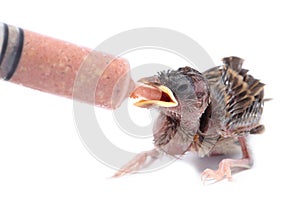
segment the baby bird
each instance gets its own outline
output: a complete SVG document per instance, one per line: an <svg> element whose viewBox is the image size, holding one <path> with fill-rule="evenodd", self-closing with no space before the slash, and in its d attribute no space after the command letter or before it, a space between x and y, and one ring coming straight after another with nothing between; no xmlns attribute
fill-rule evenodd
<svg viewBox="0 0 300 197"><path fill-rule="evenodd" d="M136 106L150 108L156 108L160 113L153 129L154 141L155 149L138 154L135 158L118 171L113 177L118 177L136 171L147 165L150 159L154 159L164 154L178 157L188 152L196 152L200 157L227 154L233 152L236 147L240 147L242 154L242 158L238 159L222 159L217 170L207 169L202 172L202 181L211 180L219 181L225 178L232 180L231 170L235 168L246 169L250 168L253 162L248 150L246 142L246 138L248 134L255 134L263 132L264 126L259 123L263 111L264 95L264 84L247 73L249 71L242 68L243 59L234 56L223 58L223 65L212 68L202 73L190 67L184 67L177 70L170 70L161 72L154 76L143 78L138 81L145 85L137 88L132 94L132 97L138 97L143 99L135 103Z"/></svg>

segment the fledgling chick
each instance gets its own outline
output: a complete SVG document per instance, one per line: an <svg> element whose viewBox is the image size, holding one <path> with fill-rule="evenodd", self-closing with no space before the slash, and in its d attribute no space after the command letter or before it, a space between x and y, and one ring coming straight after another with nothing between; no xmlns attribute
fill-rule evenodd
<svg viewBox="0 0 300 197"><path fill-rule="evenodd" d="M217 181L221 180L225 177L231 179L231 172L233 168L241 168L246 169L251 167L252 161L246 143L246 135L260 133L264 130L264 126L259 124L263 109L264 84L246 73L249 71L242 68L243 59L236 57L223 58L224 65L212 68L202 73L190 67L185 67L175 70L163 71L154 76L145 78L138 80L148 87L151 87L151 96L147 95L147 91L143 91L142 95L137 92L133 92L134 97L142 97L143 99L135 103L136 106L150 108L156 108L160 113L153 128L154 142L155 147L153 150L141 153L116 173L114 177L122 176L122 175L136 171L146 165L149 157L153 159L157 158L164 153L174 156L180 156L187 152L196 152L200 157L224 154L231 152L233 147L239 145L243 155L241 159L225 159L221 161L217 170L206 169L202 174L203 181L212 179ZM153 94L153 90L156 90L161 96L157 98L157 94Z"/></svg>

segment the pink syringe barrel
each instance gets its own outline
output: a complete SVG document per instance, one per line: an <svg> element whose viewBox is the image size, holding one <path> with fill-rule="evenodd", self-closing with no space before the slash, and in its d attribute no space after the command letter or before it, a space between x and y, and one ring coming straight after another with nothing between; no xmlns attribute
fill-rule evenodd
<svg viewBox="0 0 300 197"><path fill-rule="evenodd" d="M98 106L111 109L115 109L127 98L134 87L134 84L130 76L130 69L128 61L122 58L112 56L99 51L93 50L36 33L13 26L2 23L0 23L0 78L18 84L49 93L75 99L84 102Z"/></svg>

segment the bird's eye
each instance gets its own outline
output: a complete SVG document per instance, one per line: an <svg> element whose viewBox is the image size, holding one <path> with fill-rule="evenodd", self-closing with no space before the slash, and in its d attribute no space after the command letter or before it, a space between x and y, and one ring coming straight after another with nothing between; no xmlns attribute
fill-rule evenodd
<svg viewBox="0 0 300 197"><path fill-rule="evenodd" d="M182 84L176 89L180 92L184 92L188 87L188 85L186 84Z"/></svg>

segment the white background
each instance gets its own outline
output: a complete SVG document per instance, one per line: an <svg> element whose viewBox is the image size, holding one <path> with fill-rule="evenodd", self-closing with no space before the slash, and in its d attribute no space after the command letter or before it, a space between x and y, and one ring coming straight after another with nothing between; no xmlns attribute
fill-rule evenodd
<svg viewBox="0 0 300 197"><path fill-rule="evenodd" d="M299 140L299 103L297 93L299 89L299 56L300 36L299 23L300 13L297 1L208 1L186 1L179 3L172 1L93 1L28 1L1 1L0 21L81 45L93 48L106 39L118 33L135 28L151 26L169 28L184 33L199 43L210 55L216 64L220 64L221 57L232 55L243 57L246 61L244 67L250 70L252 74L266 83L266 97L274 99L266 104L262 121L266 127L264 135L252 136L250 143L255 156L255 166L250 170L234 175L234 182L223 181L209 186L203 186L200 179L201 169L213 161L192 161L193 159L186 158L158 171L145 174L139 174L118 179L108 179L115 171L102 164L89 154L80 140L74 124L72 102L73 101L26 88L8 82L0 81L0 196L99 196L103 195L128 196L215 196L219 195L232 196L282 195L289 196L299 196ZM102 109L97 109L99 113L109 113ZM142 147L137 147L136 152L142 151Z"/></svg>

